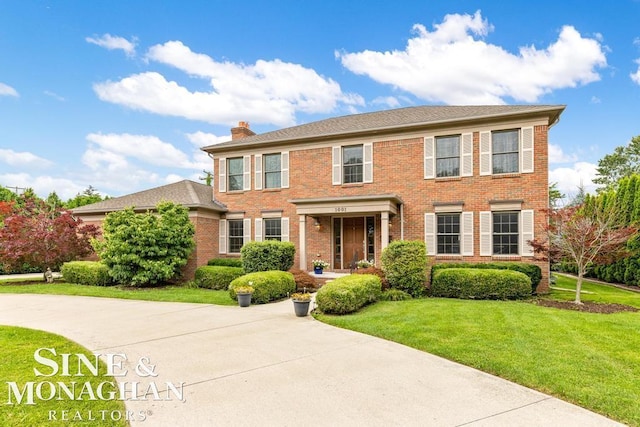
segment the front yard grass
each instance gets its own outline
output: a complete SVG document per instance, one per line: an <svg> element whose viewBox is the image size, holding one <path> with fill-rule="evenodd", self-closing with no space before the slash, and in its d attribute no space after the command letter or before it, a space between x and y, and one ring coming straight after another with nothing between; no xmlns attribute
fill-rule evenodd
<svg viewBox="0 0 640 427"><path fill-rule="evenodd" d="M80 400L71 400L65 395L59 395L62 399L38 400L35 390L39 382L62 382L71 387L71 382L75 381L79 383L90 382L94 391L100 382L116 380L111 377L105 377L106 366L102 364L97 377L88 374L82 377L65 377L60 374L44 377L35 375L34 367L45 374L51 374L51 367L41 365L34 360L34 351L39 348L54 348L58 356L63 353L76 354L83 354L93 360L91 352L77 344L57 335L46 332L18 327L0 326L0 377L3 381L0 385L2 400L0 407L0 425L9 427L14 426L66 426L70 424L77 426L127 426L124 401L116 400L88 400L86 395L82 397L80 385L76 389L75 398ZM26 404L27 394L23 396L22 403L18 404L15 395L11 395L12 404L7 404L10 395L8 382L15 382L21 393L28 382L34 382L34 404ZM50 388L42 386L42 394L47 398ZM48 358L53 357L58 363L62 363L60 359L45 352ZM105 414L105 420L102 419L101 414ZM66 411L66 420L62 411ZM91 421L92 417L100 421Z"/></svg>
<svg viewBox="0 0 640 427"><path fill-rule="evenodd" d="M236 301L230 298L229 291L213 290L180 286L170 286L139 288L116 286L103 287L99 286L89 286L56 281L52 284L40 283L31 283L27 284L17 281L0 281L0 293L18 293L68 295L102 297L141 300L154 301L200 303L220 305L237 305Z"/></svg>
<svg viewBox="0 0 640 427"><path fill-rule="evenodd" d="M539 306L526 301L480 301L434 298L394 302L379 302L351 315L340 316L316 315L317 319L332 325L361 332L404 344L481 370L552 395L630 425L640 426L640 412L637 405L640 400L640 313L624 312L612 314L599 314L579 312ZM583 300L624 304L640 307L640 294L587 282L583 288L593 294L583 294ZM560 299L573 299L574 293L554 290L549 297ZM569 288L575 285L575 280L561 276L555 286Z"/></svg>

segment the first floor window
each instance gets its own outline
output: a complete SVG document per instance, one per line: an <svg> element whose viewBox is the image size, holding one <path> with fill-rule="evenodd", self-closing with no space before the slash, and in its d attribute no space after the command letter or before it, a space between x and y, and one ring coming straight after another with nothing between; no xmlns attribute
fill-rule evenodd
<svg viewBox="0 0 640 427"><path fill-rule="evenodd" d="M343 184L354 183L359 183L363 182L363 145L358 145L356 146L347 146L343 147L342 160L343 158Z"/></svg>
<svg viewBox="0 0 640 427"><path fill-rule="evenodd" d="M264 240L275 240L282 241L282 226L280 217L273 219L264 219Z"/></svg>
<svg viewBox="0 0 640 427"><path fill-rule="evenodd" d="M519 212L493 212L493 255L517 255L519 252Z"/></svg>
<svg viewBox="0 0 640 427"><path fill-rule="evenodd" d="M228 173L228 191L242 191L244 187L243 184L243 177L244 169L243 158L234 158L228 159L228 163L227 167Z"/></svg>
<svg viewBox="0 0 640 427"><path fill-rule="evenodd" d="M238 220L228 220L228 232L229 246L228 253L240 253L244 241L243 236L243 220L242 219Z"/></svg>
<svg viewBox="0 0 640 427"><path fill-rule="evenodd" d="M436 137L436 177L447 177L460 176L460 135L453 135L455 136Z"/></svg>
<svg viewBox="0 0 640 427"><path fill-rule="evenodd" d="M460 254L460 214L437 214L437 254Z"/></svg>
<svg viewBox="0 0 640 427"><path fill-rule="evenodd" d="M514 130L498 131L492 132L492 174L515 173L519 172L519 164L518 160L519 156L519 130Z"/></svg>

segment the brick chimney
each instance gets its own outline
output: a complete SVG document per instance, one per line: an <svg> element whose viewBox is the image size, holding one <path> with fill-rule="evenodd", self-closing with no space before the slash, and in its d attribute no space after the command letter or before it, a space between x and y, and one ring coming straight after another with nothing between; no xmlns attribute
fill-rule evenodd
<svg viewBox="0 0 640 427"><path fill-rule="evenodd" d="M255 135L255 132L251 131L249 123L244 121L240 121L237 127L231 128L232 140L235 140Z"/></svg>

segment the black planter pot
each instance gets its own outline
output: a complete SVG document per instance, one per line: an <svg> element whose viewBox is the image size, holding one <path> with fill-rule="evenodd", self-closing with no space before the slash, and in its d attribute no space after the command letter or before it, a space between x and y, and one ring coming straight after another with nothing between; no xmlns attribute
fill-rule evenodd
<svg viewBox="0 0 640 427"><path fill-rule="evenodd" d="M246 307L250 306L252 295L251 293L245 293L243 294L237 294L237 298L239 306L242 307Z"/></svg>
<svg viewBox="0 0 640 427"><path fill-rule="evenodd" d="M297 317L303 317L307 316L309 309L310 301L301 301L293 300L294 307L295 313Z"/></svg>

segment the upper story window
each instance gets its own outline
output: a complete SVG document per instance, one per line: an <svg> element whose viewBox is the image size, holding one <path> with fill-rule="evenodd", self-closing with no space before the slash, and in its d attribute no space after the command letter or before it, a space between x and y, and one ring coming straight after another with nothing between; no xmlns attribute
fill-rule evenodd
<svg viewBox="0 0 640 427"><path fill-rule="evenodd" d="M360 183L369 183L373 182L373 144L367 143L359 145L335 146L332 149L332 181L333 185Z"/></svg>
<svg viewBox="0 0 640 427"><path fill-rule="evenodd" d="M455 135L451 136L436 137L436 177L445 177L460 176L460 135Z"/></svg>
<svg viewBox="0 0 640 427"><path fill-rule="evenodd" d="M281 157L280 153L276 154L268 154L263 156L264 170L264 188L281 188Z"/></svg>
<svg viewBox="0 0 640 427"><path fill-rule="evenodd" d="M519 173L519 130L507 130L505 131L500 131L492 132L492 174L513 173Z"/></svg>
<svg viewBox="0 0 640 427"><path fill-rule="evenodd" d="M358 145L356 146L346 146L342 148L343 168L343 184L355 183L359 183L363 182L363 145Z"/></svg>
<svg viewBox="0 0 640 427"><path fill-rule="evenodd" d="M228 191L242 191L244 187L243 181L244 169L242 156L237 158L231 158L227 160L228 180Z"/></svg>
<svg viewBox="0 0 640 427"><path fill-rule="evenodd" d="M279 152L281 153L255 154L255 190L268 189L289 188L289 152Z"/></svg>
<svg viewBox="0 0 640 427"><path fill-rule="evenodd" d="M511 129L480 132L480 175L524 173L534 173L534 127L525 127L520 129Z"/></svg>
<svg viewBox="0 0 640 427"><path fill-rule="evenodd" d="M465 177L473 175L473 133L463 133L458 135L428 136L424 138L424 179L455 177Z"/></svg>

